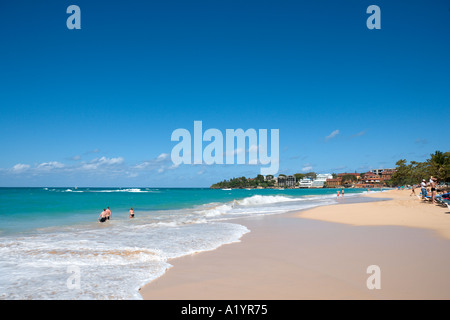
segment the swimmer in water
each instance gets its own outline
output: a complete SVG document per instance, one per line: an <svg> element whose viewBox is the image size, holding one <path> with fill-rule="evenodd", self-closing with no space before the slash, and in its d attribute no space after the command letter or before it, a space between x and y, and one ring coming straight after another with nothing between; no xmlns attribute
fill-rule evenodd
<svg viewBox="0 0 450 320"><path fill-rule="evenodd" d="M111 211L108 206L106 210L107 216L107 218L109 221L112 215Z"/></svg>
<svg viewBox="0 0 450 320"><path fill-rule="evenodd" d="M107 213L106 209L103 209L103 210L100 215L98 221L99 219L99 223L102 223L106 221L107 219Z"/></svg>
<svg viewBox="0 0 450 320"><path fill-rule="evenodd" d="M134 218L134 212L133 208L130 208L129 212L129 216L130 220L132 218Z"/></svg>

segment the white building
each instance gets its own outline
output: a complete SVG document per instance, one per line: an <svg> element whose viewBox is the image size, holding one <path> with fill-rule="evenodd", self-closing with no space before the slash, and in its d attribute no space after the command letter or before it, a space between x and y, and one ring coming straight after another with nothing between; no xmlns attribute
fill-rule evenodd
<svg viewBox="0 0 450 320"><path fill-rule="evenodd" d="M325 174L317 174L315 181L322 181L326 182L327 179L331 179L333 178L332 174L328 174L329 173Z"/></svg>
<svg viewBox="0 0 450 320"><path fill-rule="evenodd" d="M317 174L316 179L307 178L303 178L299 183L299 187L302 188L323 188L325 183L327 179L332 179L332 175L330 174Z"/></svg>
<svg viewBox="0 0 450 320"><path fill-rule="evenodd" d="M299 181L299 187L302 188L310 188L312 186L313 180L310 178L303 178L303 179Z"/></svg>
<svg viewBox="0 0 450 320"><path fill-rule="evenodd" d="M311 187L316 188L323 188L325 183L327 179L332 179L332 175L330 174L317 174L316 178L312 183Z"/></svg>

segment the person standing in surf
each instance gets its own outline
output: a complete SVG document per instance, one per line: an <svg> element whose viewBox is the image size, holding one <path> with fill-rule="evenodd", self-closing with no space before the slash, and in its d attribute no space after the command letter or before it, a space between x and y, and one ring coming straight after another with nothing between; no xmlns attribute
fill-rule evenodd
<svg viewBox="0 0 450 320"><path fill-rule="evenodd" d="M101 223L102 223L106 221L107 219L107 213L106 209L103 209L103 210L100 215L98 220L100 224Z"/></svg>
<svg viewBox="0 0 450 320"><path fill-rule="evenodd" d="M107 218L109 221L112 215L111 211L108 206L106 210L107 216Z"/></svg>

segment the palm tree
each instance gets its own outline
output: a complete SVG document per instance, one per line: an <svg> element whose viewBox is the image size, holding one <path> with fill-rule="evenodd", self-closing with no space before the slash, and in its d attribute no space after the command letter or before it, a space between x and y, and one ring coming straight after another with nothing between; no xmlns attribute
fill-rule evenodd
<svg viewBox="0 0 450 320"><path fill-rule="evenodd" d="M450 153L446 152L444 153L440 151L436 151L435 153L430 155L432 157L427 161L430 166L431 171L430 169L432 175L436 177L438 180L448 182L450 179Z"/></svg>

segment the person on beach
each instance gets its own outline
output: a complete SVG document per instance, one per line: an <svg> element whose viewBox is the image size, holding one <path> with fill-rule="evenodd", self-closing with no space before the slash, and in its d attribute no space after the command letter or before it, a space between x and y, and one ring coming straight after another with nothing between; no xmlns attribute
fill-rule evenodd
<svg viewBox="0 0 450 320"><path fill-rule="evenodd" d="M107 219L107 213L106 209L103 209L103 210L100 215L98 221L99 219L99 223L102 223L106 221Z"/></svg>
<svg viewBox="0 0 450 320"><path fill-rule="evenodd" d="M433 204L435 201L436 189L436 185L437 179L432 176L430 178L431 195L431 200Z"/></svg>
<svg viewBox="0 0 450 320"><path fill-rule="evenodd" d="M415 185L412 185L412 191L410 195L410 196L415 195L416 195L415 192Z"/></svg>
<svg viewBox="0 0 450 320"><path fill-rule="evenodd" d="M109 221L112 215L111 211L108 206L106 210L107 216L107 218Z"/></svg>
<svg viewBox="0 0 450 320"><path fill-rule="evenodd" d="M422 200L424 200L427 195L427 184L425 179L423 179L421 183L421 188Z"/></svg>
<svg viewBox="0 0 450 320"><path fill-rule="evenodd" d="M341 194L343 198L344 196L344 189L342 189Z"/></svg>
<svg viewBox="0 0 450 320"><path fill-rule="evenodd" d="M337 197L339 198L340 191L338 189L337 192Z"/></svg>
<svg viewBox="0 0 450 320"><path fill-rule="evenodd" d="M132 218L134 218L134 212L133 208L130 208L129 212L129 216L130 220Z"/></svg>

